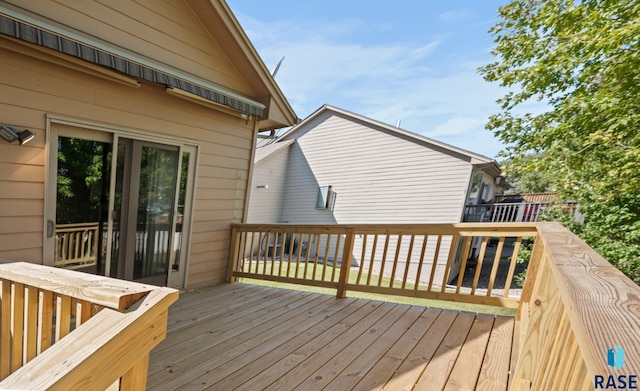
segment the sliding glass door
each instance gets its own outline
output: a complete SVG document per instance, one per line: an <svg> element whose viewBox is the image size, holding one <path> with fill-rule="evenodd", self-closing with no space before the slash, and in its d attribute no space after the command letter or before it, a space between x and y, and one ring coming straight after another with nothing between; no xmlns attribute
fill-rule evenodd
<svg viewBox="0 0 640 391"><path fill-rule="evenodd" d="M135 139L105 132L98 132L59 125L51 128L56 141L50 162L55 168L50 169L50 177L55 177L55 189L49 185L46 258L52 258L55 266L69 268L130 280L159 285L183 286L187 254L184 250L188 244L190 213L196 150L194 146L173 145Z"/></svg>

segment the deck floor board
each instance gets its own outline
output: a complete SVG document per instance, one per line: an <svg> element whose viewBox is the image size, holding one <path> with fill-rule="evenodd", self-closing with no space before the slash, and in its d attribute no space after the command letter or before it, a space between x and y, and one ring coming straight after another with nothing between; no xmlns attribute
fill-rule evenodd
<svg viewBox="0 0 640 391"><path fill-rule="evenodd" d="M382 390L423 389L427 390L452 389L506 389L511 362L511 349L514 327L513 318L350 298L337 300L334 296L261 287L235 283L184 293L170 309L167 338L151 352L148 379L148 390L269 390Z"/></svg>

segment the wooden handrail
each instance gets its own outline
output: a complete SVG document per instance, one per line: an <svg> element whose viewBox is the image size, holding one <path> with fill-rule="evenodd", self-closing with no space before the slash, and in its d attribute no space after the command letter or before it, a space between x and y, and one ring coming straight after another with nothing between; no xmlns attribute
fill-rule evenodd
<svg viewBox="0 0 640 391"><path fill-rule="evenodd" d="M27 263L0 264L1 287L0 330L0 389L104 389L114 384L116 389L145 389L149 350L165 338L168 306L177 299L179 293L175 289L157 287Z"/></svg>
<svg viewBox="0 0 640 391"><path fill-rule="evenodd" d="M347 291L356 291L457 301L516 308L518 299L509 295L519 250L524 239L537 236L535 224L474 224L463 223L430 225L410 224L303 225L291 224L233 224L228 282L241 278L254 278L332 288L336 288L338 297L344 297ZM484 261L485 257L490 257L492 262ZM513 252L507 255L507 246ZM498 291L498 284L505 285ZM485 272L487 277L479 278Z"/></svg>
<svg viewBox="0 0 640 391"><path fill-rule="evenodd" d="M514 348L518 349L518 365L511 382L511 390L536 390L549 389L594 390L596 376L614 376L617 382L620 375L640 375L640 351L638 347L640 336L640 287L614 267L581 240L558 223L538 223L539 234L527 277L516 321L518 331L516 337L519 341ZM625 349L626 357L624 368L617 371L607 365L607 351L617 345Z"/></svg>

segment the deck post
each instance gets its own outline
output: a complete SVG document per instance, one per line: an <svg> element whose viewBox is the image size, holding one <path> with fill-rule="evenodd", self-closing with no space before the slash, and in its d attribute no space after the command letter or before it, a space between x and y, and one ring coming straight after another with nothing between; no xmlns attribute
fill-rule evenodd
<svg viewBox="0 0 640 391"><path fill-rule="evenodd" d="M150 356L148 352L144 357L134 364L132 368L121 378L120 387L121 390L145 390L146 388L148 370L149 360Z"/></svg>
<svg viewBox="0 0 640 391"><path fill-rule="evenodd" d="M230 256L226 278L226 282L229 283L236 282L237 278L234 276L234 272L236 269L239 256L240 248L239 250L241 232L240 234L237 227L232 226L231 231L231 241Z"/></svg>
<svg viewBox="0 0 640 391"><path fill-rule="evenodd" d="M351 264L351 259L353 251L355 235L355 227L350 227L346 229L346 233L344 245L342 254L342 258L340 266L340 272L336 297L338 298L342 298L346 297L346 289L348 281Z"/></svg>

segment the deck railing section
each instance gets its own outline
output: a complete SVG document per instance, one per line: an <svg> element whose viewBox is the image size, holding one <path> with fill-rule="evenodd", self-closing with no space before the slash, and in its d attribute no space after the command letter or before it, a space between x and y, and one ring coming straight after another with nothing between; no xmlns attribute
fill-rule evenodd
<svg viewBox="0 0 640 391"><path fill-rule="evenodd" d="M165 337L168 306L177 299L178 291L167 288L162 288L28 263L0 263L0 389L100 389L145 390L149 351Z"/></svg>
<svg viewBox="0 0 640 391"><path fill-rule="evenodd" d="M232 253L228 276L230 281L239 278L252 278L338 289L337 296L344 297L347 291L356 291L455 301L515 308L518 304L518 294L512 289L518 256L524 243L532 243L536 235L535 224L498 224L490 226L482 224L402 225L336 225L330 226L273 224L238 224L232 226Z"/></svg>
<svg viewBox="0 0 640 391"><path fill-rule="evenodd" d="M640 352L637 348L640 340L640 287L615 268L586 244L558 223L540 223L538 227L539 235L534 248L516 320L517 328L514 344L519 354L517 368L510 382L512 390L593 390L599 378L601 388L612 388L610 375L618 386L621 374L628 383L630 375L640 375ZM608 350L623 347L626 357L623 368L616 370L607 364Z"/></svg>
<svg viewBox="0 0 640 391"><path fill-rule="evenodd" d="M480 222L491 223L514 222L536 222L544 220L543 216L550 210L555 209L564 209L571 215L576 222L581 222L584 216L578 211L577 202L552 203L542 202L499 203L479 204L473 204L465 205L465 209L463 219L464 222Z"/></svg>
<svg viewBox="0 0 640 391"><path fill-rule="evenodd" d="M91 223L67 224L57 224L55 230L55 248L54 265L70 268L77 267L82 267L96 264L98 252L99 230L99 222L93 222Z"/></svg>

